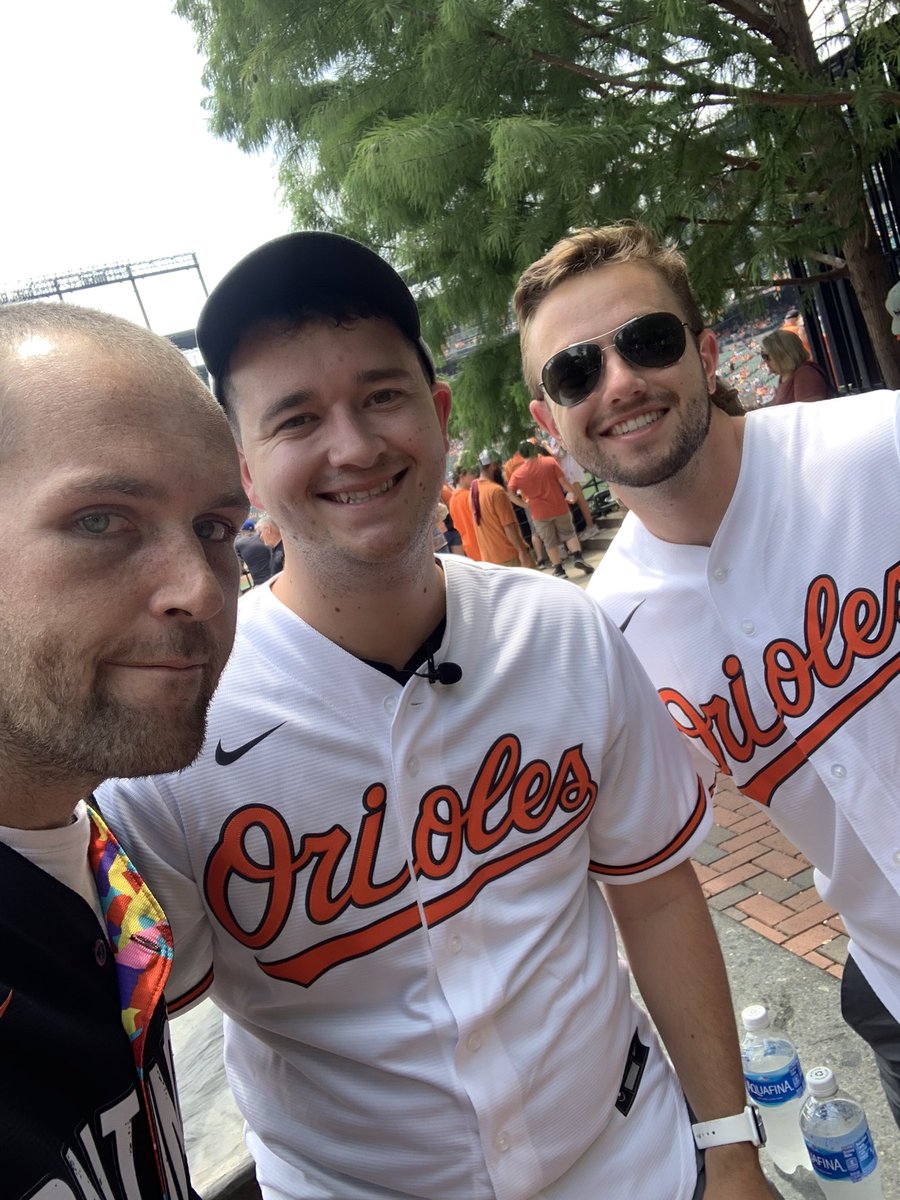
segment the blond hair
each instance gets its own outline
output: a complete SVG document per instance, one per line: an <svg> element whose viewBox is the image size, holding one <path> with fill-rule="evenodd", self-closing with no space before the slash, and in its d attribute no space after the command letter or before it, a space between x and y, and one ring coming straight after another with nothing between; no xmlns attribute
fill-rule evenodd
<svg viewBox="0 0 900 1200"><path fill-rule="evenodd" d="M662 243L652 231L642 224L631 221L603 227L578 229L562 238L544 255L524 271L514 292L513 305L518 323L524 363L527 339L533 317L546 296L567 279L607 264L635 263L644 264L659 273L681 302L685 317L694 333L699 333L706 325L691 288L685 260L676 247ZM526 381L533 395L538 395L539 380L529 378L526 370Z"/></svg>
<svg viewBox="0 0 900 1200"><path fill-rule="evenodd" d="M13 435L18 417L29 408L3 403L15 390L34 403L39 399L43 380L27 370L27 344L31 339L52 341L68 339L95 349L99 356L115 356L125 361L135 377L162 391L167 390L181 402L188 392L217 424L221 416L218 404L187 359L171 341L121 317L78 305L43 301L0 305L0 450L5 449Z"/></svg>
<svg viewBox="0 0 900 1200"><path fill-rule="evenodd" d="M810 361L810 356L802 341L795 333L785 330L777 330L765 336L761 343L762 350L769 358L770 364L779 376L790 375L803 363Z"/></svg>

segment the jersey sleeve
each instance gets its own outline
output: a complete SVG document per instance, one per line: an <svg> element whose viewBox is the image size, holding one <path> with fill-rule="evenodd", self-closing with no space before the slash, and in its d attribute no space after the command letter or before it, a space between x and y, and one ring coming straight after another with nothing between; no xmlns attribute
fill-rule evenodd
<svg viewBox="0 0 900 1200"><path fill-rule="evenodd" d="M629 645L597 607L606 647L605 697L609 715L609 729L591 830L590 870L607 883L636 882L659 875L687 859L704 838L712 822L711 787L714 773L707 769L700 778L684 737L676 730L657 693Z"/></svg>
<svg viewBox="0 0 900 1200"><path fill-rule="evenodd" d="M166 800L164 777L106 781L98 790L95 797L101 814L164 910L172 928L174 943L173 965L166 990L168 1010L174 1014L196 1004L210 987L213 977L213 959L211 926L192 867L184 831L174 804Z"/></svg>

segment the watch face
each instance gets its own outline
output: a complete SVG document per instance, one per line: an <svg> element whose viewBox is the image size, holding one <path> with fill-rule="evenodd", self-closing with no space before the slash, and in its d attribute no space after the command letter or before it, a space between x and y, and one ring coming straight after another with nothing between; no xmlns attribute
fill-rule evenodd
<svg viewBox="0 0 900 1200"><path fill-rule="evenodd" d="M763 1146L766 1144L766 1135L763 1117L759 1109L754 1105L748 1105L746 1110L753 1122L755 1126L758 1139L758 1145Z"/></svg>

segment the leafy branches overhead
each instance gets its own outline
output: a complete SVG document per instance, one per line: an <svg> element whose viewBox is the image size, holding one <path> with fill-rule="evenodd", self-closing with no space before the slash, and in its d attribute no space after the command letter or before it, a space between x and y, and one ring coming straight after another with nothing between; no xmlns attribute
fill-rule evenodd
<svg viewBox="0 0 900 1200"><path fill-rule="evenodd" d="M519 271L570 227L636 216L685 244L702 302L715 309L728 289L740 291L784 270L785 259L841 247L857 292L874 268L855 262L868 237L862 192L863 172L900 134L900 20L891 17L895 0L868 0L850 33L821 19L814 29L800 0L318 0L178 0L176 10L193 24L205 55L213 128L248 149L272 143L282 158L281 180L299 226L339 228L384 249L408 277L422 284L431 336L476 321L498 336L505 325L509 295ZM846 57L835 79L824 62L840 48Z"/></svg>

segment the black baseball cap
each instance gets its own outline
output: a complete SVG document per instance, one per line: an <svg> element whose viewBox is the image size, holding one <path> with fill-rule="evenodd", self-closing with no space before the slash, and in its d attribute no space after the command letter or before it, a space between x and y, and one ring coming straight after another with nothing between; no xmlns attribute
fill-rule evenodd
<svg viewBox="0 0 900 1200"><path fill-rule="evenodd" d="M262 245L240 260L212 290L201 311L196 328L197 344L212 378L214 395L222 402L219 380L242 333L258 319L285 314L305 304L315 305L318 296L360 298L374 311L393 320L418 351L431 382L437 378L433 358L422 336L417 304L405 283L393 268L370 248L339 234L305 231L282 236Z"/></svg>

